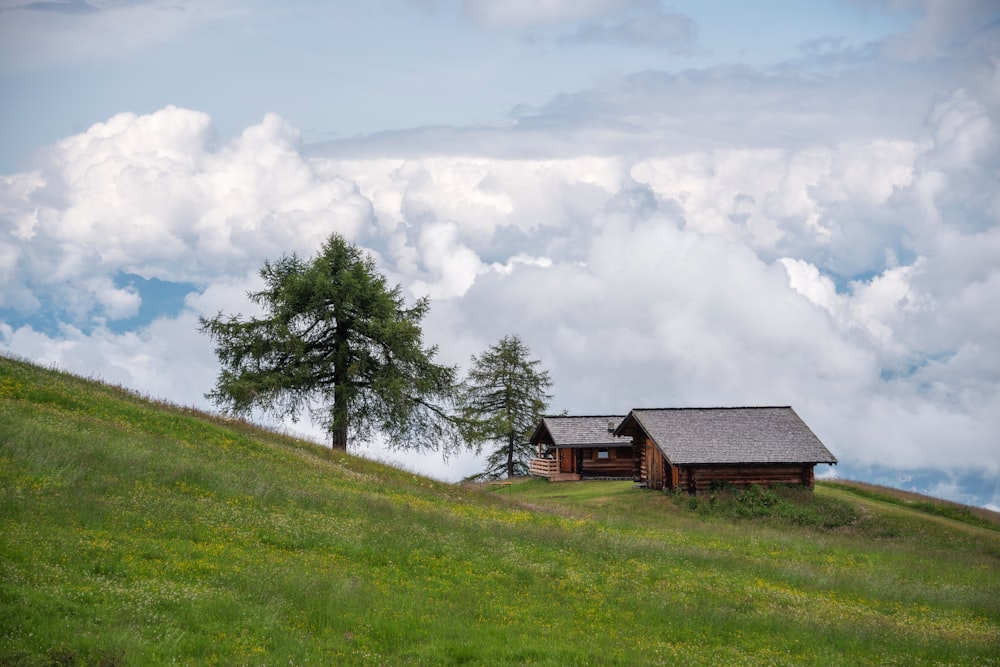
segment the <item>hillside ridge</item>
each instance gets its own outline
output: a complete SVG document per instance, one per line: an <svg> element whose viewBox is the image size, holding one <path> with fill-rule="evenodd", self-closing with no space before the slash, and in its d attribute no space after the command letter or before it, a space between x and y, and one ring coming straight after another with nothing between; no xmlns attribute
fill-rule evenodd
<svg viewBox="0 0 1000 667"><path fill-rule="evenodd" d="M685 499L633 488L629 483L550 484L537 480L517 482L505 490L448 484L241 422L144 398L128 390L0 356L0 665L317 664L763 664L994 664L1000 629L1000 538L994 530L956 531L953 521L929 521L874 504L860 520L841 513L868 501L831 484L817 487L813 516L735 518L715 510L708 499Z"/></svg>

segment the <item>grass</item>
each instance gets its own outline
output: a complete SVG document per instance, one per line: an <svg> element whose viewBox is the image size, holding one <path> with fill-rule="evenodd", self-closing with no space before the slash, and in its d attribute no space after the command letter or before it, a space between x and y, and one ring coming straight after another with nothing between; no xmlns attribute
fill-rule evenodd
<svg viewBox="0 0 1000 667"><path fill-rule="evenodd" d="M508 488L450 485L232 421L146 400L127 391L0 357L0 665L316 664L759 665L999 665L1000 645L1000 532L837 484L819 484L814 495L791 489L730 493L692 500L634 488L629 483L517 481Z"/></svg>
<svg viewBox="0 0 1000 667"><path fill-rule="evenodd" d="M860 497L909 508L950 519L978 527L1000 530L1000 513L943 500L933 499L914 493L886 487L853 481L840 481L833 484Z"/></svg>

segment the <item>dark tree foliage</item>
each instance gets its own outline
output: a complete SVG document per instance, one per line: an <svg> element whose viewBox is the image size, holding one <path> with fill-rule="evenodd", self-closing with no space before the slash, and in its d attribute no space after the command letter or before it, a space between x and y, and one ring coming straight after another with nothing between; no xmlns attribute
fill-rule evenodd
<svg viewBox="0 0 1000 667"><path fill-rule="evenodd" d="M331 434L333 448L346 449L349 440L369 438L378 431L394 446L421 449L454 449L458 444L454 426L446 411L455 393L456 368L434 364L436 347L423 347L420 322L430 307L426 297L407 309L399 285L389 288L372 258L334 233L310 262L293 255L263 265L260 271L266 287L247 296L264 310L263 317L243 320L240 315L201 320L201 330L213 338L222 368L214 389L206 396L235 415L247 415L256 409L296 420L305 409Z"/></svg>
<svg viewBox="0 0 1000 667"><path fill-rule="evenodd" d="M534 451L527 439L544 412L551 397L547 392L552 383L548 372L539 369L541 361L529 359L530 352L518 336L509 334L478 357L472 356L472 365L461 395L461 411L468 439L480 453L485 443L493 443L496 447L488 456L485 470L476 477L492 479L526 474Z"/></svg>

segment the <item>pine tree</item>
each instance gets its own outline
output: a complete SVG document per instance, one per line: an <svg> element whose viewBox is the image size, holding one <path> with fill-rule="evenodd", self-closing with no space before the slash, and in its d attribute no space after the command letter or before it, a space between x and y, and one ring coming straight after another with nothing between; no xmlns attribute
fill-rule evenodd
<svg viewBox="0 0 1000 667"><path fill-rule="evenodd" d="M461 396L461 413L466 425L466 436L479 453L485 443L493 443L496 447L487 458L486 468L478 477L492 479L526 474L533 449L527 441L534 427L543 414L551 397L547 392L552 383L548 372L540 369L541 361L529 359L530 352L518 336L509 334L478 357L472 356L472 365Z"/></svg>
<svg viewBox="0 0 1000 667"><path fill-rule="evenodd" d="M407 309L399 285L389 288L373 259L335 233L310 262L293 255L263 264L260 273L267 287L247 296L266 311L264 317L244 320L237 316L201 319L201 330L213 338L222 367L215 389L206 396L235 415L247 415L258 409L295 420L305 409L326 428L336 449L346 449L349 440L369 438L378 431L395 446L422 449L456 448L459 440L447 411L455 392L456 369L435 364L436 347L423 347L420 322L430 308L426 297Z"/></svg>

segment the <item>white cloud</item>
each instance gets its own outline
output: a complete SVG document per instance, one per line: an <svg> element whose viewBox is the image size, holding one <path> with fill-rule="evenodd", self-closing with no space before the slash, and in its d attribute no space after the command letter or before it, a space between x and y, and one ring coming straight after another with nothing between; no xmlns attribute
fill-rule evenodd
<svg viewBox="0 0 1000 667"><path fill-rule="evenodd" d="M634 48L648 48L673 55L691 56L704 54L705 50L698 44L697 27L692 19L683 14L666 9L659 0L465 0L462 13L474 22L490 28L510 29L530 32L530 41L539 42L544 41L543 33L547 28L551 33L555 43L566 45L595 45Z"/></svg>
<svg viewBox="0 0 1000 667"><path fill-rule="evenodd" d="M465 0L463 4L464 13L472 19L487 26L520 28L561 23L575 22L618 12L631 6L645 4L643 0Z"/></svg>
<svg viewBox="0 0 1000 667"><path fill-rule="evenodd" d="M546 257L533 257L523 254L519 254L510 258L505 264L496 263L490 264L490 269L499 273L506 275L510 275L518 265L525 265L546 268L552 266L552 260Z"/></svg>
<svg viewBox="0 0 1000 667"><path fill-rule="evenodd" d="M29 70L52 65L76 64L123 56L157 44L175 40L186 31L205 23L232 18L241 14L240 3L235 0L211 0L196 2L185 0L150 0L143 2L32 2L25 0L12 0L0 7L0 70Z"/></svg>
<svg viewBox="0 0 1000 667"><path fill-rule="evenodd" d="M168 400L186 406L209 407L203 395L214 384L216 365L210 341L197 330L197 320L193 313L185 312L175 318L161 318L138 330L116 334L102 327L88 334L65 324L57 337L40 332L27 325L16 327L0 322L0 348L43 364L139 391L155 398Z"/></svg>
<svg viewBox="0 0 1000 667"><path fill-rule="evenodd" d="M483 271L484 267L477 254L458 241L458 227L453 223L432 222L425 225L420 229L417 245L419 254L428 270L435 276L434 283L419 279L414 282L410 290L417 295L426 295L434 299L458 297L464 294L474 282L477 275Z"/></svg>
<svg viewBox="0 0 1000 667"><path fill-rule="evenodd" d="M688 153L642 160L630 171L637 181L647 183L663 198L670 198L683 207L688 228L746 243L766 256L793 253L848 276L875 268L885 257L885 248L896 244L899 233L899 219L884 220L884 206L896 191L910 184L915 158L921 148L914 142L876 140L864 143L848 142L830 146L818 145L794 151L775 149L736 149Z"/></svg>
<svg viewBox="0 0 1000 667"><path fill-rule="evenodd" d="M354 239L372 218L371 202L359 195L354 184L340 177L318 174L298 152L298 132L272 114L235 139L218 145L207 114L170 107L150 115L122 114L51 146L38 171L6 177L0 185L3 215L0 221L4 293L1 302L26 309L37 307L39 295L72 292L79 317L100 306L107 317L118 318L133 313L138 305L126 290L112 289L109 282L119 271L165 280L208 284L284 253L311 255L332 230Z"/></svg>
<svg viewBox="0 0 1000 667"><path fill-rule="evenodd" d="M985 106L962 89L958 89L945 100L934 105L928 116L928 122L933 129L934 148L926 158L940 168L951 170L972 168L984 159L996 154L999 148L998 143L997 129L987 113Z"/></svg>
<svg viewBox="0 0 1000 667"><path fill-rule="evenodd" d="M682 14L666 11L656 6L652 6L641 14L610 22L587 22L560 40L564 43L577 44L594 44L615 45L629 47L649 47L674 55L695 55L704 51L698 44L696 26L690 18Z"/></svg>
<svg viewBox="0 0 1000 667"><path fill-rule="evenodd" d="M969 46L983 37L984 31L996 30L998 12L996 3L991 0L883 0L891 9L906 11L918 10L919 19L914 27L906 33L894 36L887 41L887 53L896 58L915 61L927 61L953 54L957 45Z"/></svg>

